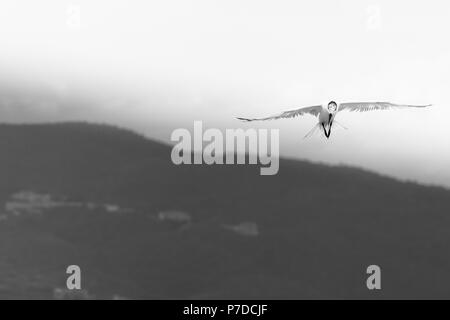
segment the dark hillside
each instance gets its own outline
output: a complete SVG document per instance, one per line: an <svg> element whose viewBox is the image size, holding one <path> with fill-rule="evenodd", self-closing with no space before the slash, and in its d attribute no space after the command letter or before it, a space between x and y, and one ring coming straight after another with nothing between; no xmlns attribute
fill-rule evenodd
<svg viewBox="0 0 450 320"><path fill-rule="evenodd" d="M448 298L450 282L450 192L444 189L405 183L353 168L332 167L291 160L281 160L279 175L261 177L257 166L174 166L170 159L171 148L128 131L108 126L76 123L42 125L0 125L0 199L2 203L0 215L0 298L46 298L54 296L54 288L65 286L65 266L78 263L83 271L83 286L93 297L110 298L116 295L135 298ZM369 292L365 285L365 268L371 264L381 265L383 289L379 292ZM160 220L157 212L176 210L184 212L189 221ZM45 205L33 203L32 208L17 207L17 203L29 202L30 195L48 195L52 200Z"/></svg>

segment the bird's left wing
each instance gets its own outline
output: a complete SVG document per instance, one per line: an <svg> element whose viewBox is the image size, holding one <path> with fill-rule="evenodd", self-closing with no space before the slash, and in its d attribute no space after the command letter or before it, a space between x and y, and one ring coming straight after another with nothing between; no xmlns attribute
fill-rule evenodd
<svg viewBox="0 0 450 320"><path fill-rule="evenodd" d="M321 104L317 106L303 107L303 108L287 111L284 112L280 114L263 118L236 118L243 121L256 121L275 120L285 118L292 118L306 114L310 114L315 116L319 115L320 112L322 108Z"/></svg>
<svg viewBox="0 0 450 320"><path fill-rule="evenodd" d="M375 110L384 110L396 108L410 108L408 107L422 108L427 107L432 105L405 105L395 104L387 102L352 102L348 103L341 103L339 106L338 111L348 110L349 111L363 112Z"/></svg>

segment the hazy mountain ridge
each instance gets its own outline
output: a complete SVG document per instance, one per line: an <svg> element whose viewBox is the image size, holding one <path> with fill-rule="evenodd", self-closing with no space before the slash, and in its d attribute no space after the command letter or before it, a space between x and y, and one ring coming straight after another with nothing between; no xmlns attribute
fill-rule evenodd
<svg viewBox="0 0 450 320"><path fill-rule="evenodd" d="M92 295L99 297L111 297L116 294L127 297L176 298L272 297L276 298L417 297L446 297L450 258L447 254L450 241L450 192L442 188L421 186L413 183L405 183L353 168L333 167L292 160L281 160L279 174L275 176L260 176L258 166L174 166L170 160L170 147L147 139L129 131L109 126L78 123L37 125L0 125L0 199L4 204L15 193L25 190L61 197L80 203L110 203L134 209L128 214L108 212L100 208L88 210L84 207L52 208L42 215L12 217L0 224L0 296L50 297L54 287L63 287L65 283L65 265L79 263L86 278L83 283ZM383 290L377 293L369 292L365 286L365 268L371 264L380 264L383 272ZM157 220L159 210L183 210L192 216L192 223L184 228ZM241 236L222 226L251 222L259 228L257 235L250 237ZM36 283L34 291L29 289L31 283Z"/></svg>

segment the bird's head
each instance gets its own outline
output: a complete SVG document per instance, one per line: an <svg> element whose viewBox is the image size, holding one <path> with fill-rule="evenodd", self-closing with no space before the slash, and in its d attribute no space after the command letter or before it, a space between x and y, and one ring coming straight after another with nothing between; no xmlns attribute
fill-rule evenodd
<svg viewBox="0 0 450 320"><path fill-rule="evenodd" d="M327 107L329 112L333 113L337 111L337 103L335 101L331 101L328 103L328 107Z"/></svg>

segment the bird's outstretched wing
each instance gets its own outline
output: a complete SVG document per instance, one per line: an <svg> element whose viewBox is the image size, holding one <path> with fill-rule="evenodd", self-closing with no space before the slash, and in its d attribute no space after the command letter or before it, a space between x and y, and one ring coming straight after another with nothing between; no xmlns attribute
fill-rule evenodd
<svg viewBox="0 0 450 320"><path fill-rule="evenodd" d="M406 108L410 107L421 108L427 107L432 105L405 105L395 104L387 102L352 102L348 103L340 103L338 110L339 111L347 110L351 112L357 111L355 112L363 112L375 110L384 110L396 108Z"/></svg>
<svg viewBox="0 0 450 320"><path fill-rule="evenodd" d="M310 114L315 116L319 115L320 112L322 108L321 104L316 106L305 107L298 109L294 110L286 111L280 114L263 118L242 118L238 117L237 119L244 121L256 121L275 120L285 118L292 118L306 114Z"/></svg>

